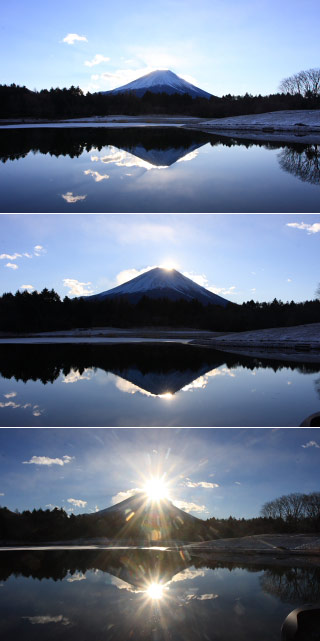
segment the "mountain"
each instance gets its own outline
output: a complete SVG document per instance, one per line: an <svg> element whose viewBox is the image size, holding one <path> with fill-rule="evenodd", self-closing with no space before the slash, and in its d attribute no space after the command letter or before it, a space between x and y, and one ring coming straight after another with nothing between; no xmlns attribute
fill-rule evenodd
<svg viewBox="0 0 320 641"><path fill-rule="evenodd" d="M168 499L163 499L159 502L154 502L142 491L114 505L94 513L92 513L92 516L99 517L112 514L116 514L125 518L132 512L136 515L145 516L152 512L153 518L159 513L167 519L178 519L181 523L181 518L183 522L191 521L193 522L202 520L187 513L177 507Z"/></svg>
<svg viewBox="0 0 320 641"><path fill-rule="evenodd" d="M105 94L119 94L127 92L133 92L139 97L143 96L148 91L155 93L163 93L172 94L176 93L181 94L187 94L195 98L211 98L211 94L203 90L184 80L170 70L156 70L114 90L100 93Z"/></svg>
<svg viewBox="0 0 320 641"><path fill-rule="evenodd" d="M112 535L113 539L121 540L158 542L179 539L197 540L198 536L204 536L206 529L204 521L185 512L177 507L168 499L157 501L152 500L145 492L141 491L128 498L108 508L87 515L95 530L108 536Z"/></svg>
<svg viewBox="0 0 320 641"><path fill-rule="evenodd" d="M199 285L189 278L185 276L175 269L167 269L156 267L140 275L125 283L110 290L94 295L85 298L95 301L102 301L108 298L124 297L132 303L137 303L144 295L154 299L165 298L175 301L181 299L190 301L196 300L205 305L212 304L226 307L230 302Z"/></svg>

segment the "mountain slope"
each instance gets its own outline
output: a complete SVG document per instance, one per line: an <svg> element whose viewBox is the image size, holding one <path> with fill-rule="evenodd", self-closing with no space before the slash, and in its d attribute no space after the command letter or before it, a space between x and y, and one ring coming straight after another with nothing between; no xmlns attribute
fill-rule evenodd
<svg viewBox="0 0 320 641"><path fill-rule="evenodd" d="M151 511L154 515L154 512L160 512L167 518L181 518L185 521L200 521L202 520L187 513L172 504L174 503L167 499L163 499L158 503L152 501L145 493L141 491L126 499L114 505L92 514L92 515L97 517L109 514L117 514L127 516L129 511L130 512L145 514Z"/></svg>
<svg viewBox="0 0 320 641"><path fill-rule="evenodd" d="M230 302L201 286L174 269L169 270L164 268L156 267L142 274L123 284L112 289L86 298L91 300L100 301L110 298L125 296L127 300L133 303L137 302L144 296L156 299L163 298L167 298L174 301L181 299L190 301L195 299L205 305L212 304L225 307Z"/></svg>
<svg viewBox="0 0 320 641"><path fill-rule="evenodd" d="M143 96L147 91L151 91L153 93L163 93L172 94L176 93L181 94L187 94L195 98L199 97L209 99L211 94L182 79L170 70L156 70L137 79L127 84L108 92L100 92L104 94L110 93L113 94L118 94L132 91L139 97Z"/></svg>

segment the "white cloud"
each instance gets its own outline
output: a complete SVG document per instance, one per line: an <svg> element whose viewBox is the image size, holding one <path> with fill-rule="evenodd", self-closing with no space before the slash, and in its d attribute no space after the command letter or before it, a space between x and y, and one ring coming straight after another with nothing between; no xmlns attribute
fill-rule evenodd
<svg viewBox="0 0 320 641"><path fill-rule="evenodd" d="M30 259L33 258L32 254L28 253L29 252L24 252L23 255L24 256Z"/></svg>
<svg viewBox="0 0 320 641"><path fill-rule="evenodd" d="M187 568L174 576L169 583L179 582L187 580L192 580L199 577L204 577L205 575L205 570L199 569L193 569Z"/></svg>
<svg viewBox="0 0 320 641"><path fill-rule="evenodd" d="M235 286L231 286L228 288L212 286L209 283L207 276L204 274L195 274L192 272L183 271L183 275L192 280L199 285L218 295L233 295L236 288Z"/></svg>
<svg viewBox="0 0 320 641"><path fill-rule="evenodd" d="M320 449L320 445L315 441L312 440L303 445L300 446L303 448L307 448L314 447Z"/></svg>
<svg viewBox="0 0 320 641"><path fill-rule="evenodd" d="M119 273L116 277L116 281L117 285L120 285L128 281L129 281L138 276L149 271L149 270L153 268L153 267L148 266L148 267L138 270L134 268L124 270Z"/></svg>
<svg viewBox="0 0 320 641"><path fill-rule="evenodd" d="M80 499L76 499L71 498L67 499L68 502L75 506L84 508L87 504L87 501L82 500Z"/></svg>
<svg viewBox="0 0 320 641"><path fill-rule="evenodd" d="M288 277L287 282L292 282L292 280L293 279L289 278Z"/></svg>
<svg viewBox="0 0 320 641"><path fill-rule="evenodd" d="M18 265L14 263L6 263L6 265L5 266L14 270L18 269Z"/></svg>
<svg viewBox="0 0 320 641"><path fill-rule="evenodd" d="M101 174L97 171L94 171L89 169L84 171L84 174L92 176L94 178L95 182L100 182L102 181L110 178L110 176L106 174Z"/></svg>
<svg viewBox="0 0 320 641"><path fill-rule="evenodd" d="M92 283L90 282L81 282L76 279L71 279L65 278L67 279L63 279L63 286L69 288L68 295L81 296L79 297L88 295L93 294L94 290L89 287Z"/></svg>
<svg viewBox="0 0 320 641"><path fill-rule="evenodd" d="M235 480L235 484L240 485L241 485L241 483L236 481Z"/></svg>
<svg viewBox="0 0 320 641"><path fill-rule="evenodd" d="M77 41L81 41L88 42L87 38L85 36L81 36L75 33L69 33L68 35L63 38L62 42L64 42L68 44L68 45L72 45Z"/></svg>
<svg viewBox="0 0 320 641"><path fill-rule="evenodd" d="M126 491L122 491L118 492L115 496L112 497L112 505L114 505L134 495L138 492L141 492L141 488L133 488Z"/></svg>
<svg viewBox="0 0 320 641"><path fill-rule="evenodd" d="M34 255L36 256L40 256L47 253L47 251L44 247L40 245L36 245L34 248Z"/></svg>
<svg viewBox="0 0 320 641"><path fill-rule="evenodd" d="M15 260L18 258L22 257L22 255L18 253L10 254L2 253L4 254L0 254L0 259Z"/></svg>
<svg viewBox="0 0 320 641"><path fill-rule="evenodd" d="M146 396L155 396L155 395L148 391L141 388L126 380L119 377L117 377L116 382L116 386L120 391L125 393L132 394L139 393Z"/></svg>
<svg viewBox="0 0 320 641"><path fill-rule="evenodd" d="M4 394L4 397L7 398L12 398L16 396L17 396L17 392L11 391L13 392L10 392L6 394Z"/></svg>
<svg viewBox="0 0 320 641"><path fill-rule="evenodd" d="M67 578L67 582L71 583L74 582L79 581L86 580L86 576L81 572L75 572L71 577Z"/></svg>
<svg viewBox="0 0 320 641"><path fill-rule="evenodd" d="M30 291L34 289L35 288L31 285L21 285L20 288L21 290L25 290Z"/></svg>
<svg viewBox="0 0 320 641"><path fill-rule="evenodd" d="M1 402L0 403L0 408L11 407L13 409L19 408L20 406L20 404L17 404L11 401L5 403Z"/></svg>
<svg viewBox="0 0 320 641"><path fill-rule="evenodd" d="M197 487L208 488L215 488L219 487L219 484L215 483L207 482L203 481L197 482L192 482L191 480L187 480L185 484L187 487L191 487L193 488Z"/></svg>
<svg viewBox="0 0 320 641"><path fill-rule="evenodd" d="M307 231L308 235L313 234L320 232L320 223L317 223L309 224L301 222L302 223L287 223L286 226L287 226L298 229Z"/></svg>
<svg viewBox="0 0 320 641"><path fill-rule="evenodd" d="M64 378L61 383L64 383L68 384L70 383L74 383L80 380L90 380L92 377L94 372L93 369L87 368L83 371L82 375L78 370L76 370L72 369L68 375L64 376Z"/></svg>
<svg viewBox="0 0 320 641"><path fill-rule="evenodd" d="M48 466L55 465L63 466L66 464L70 463L74 458L67 455L65 455L61 458L52 458L44 456L32 456L30 460L28 461L23 461L23 464L31 464Z"/></svg>
<svg viewBox="0 0 320 641"><path fill-rule="evenodd" d="M65 626L70 625L70 620L62 615L51 616L49 615L23 617L21 618L26 619L33 625L38 624L59 623L60 623Z"/></svg>
<svg viewBox="0 0 320 641"><path fill-rule="evenodd" d="M96 54L92 60L90 61L88 61L88 60L84 62L84 65L88 67L92 67L102 63L103 62L109 62L111 58L107 57L106 57L100 54Z"/></svg>
<svg viewBox="0 0 320 641"><path fill-rule="evenodd" d="M0 495L0 496L4 496L5 494L1 492Z"/></svg>
<svg viewBox="0 0 320 641"><path fill-rule="evenodd" d="M62 194L62 198L67 202L71 204L86 199L86 195L77 195L79 196L73 195L73 192L67 192L66 194Z"/></svg>
<svg viewBox="0 0 320 641"><path fill-rule="evenodd" d="M199 505L195 503L182 500L174 500L173 503L177 507L182 510L183 510L188 513L190 512L203 513L208 513L208 508L204 505Z"/></svg>
<svg viewBox="0 0 320 641"><path fill-rule="evenodd" d="M208 594L196 595L194 594L188 595L187 600L194 600L194 599L202 601L203 600L209 600L218 598L219 594L209 593Z"/></svg>
<svg viewBox="0 0 320 641"><path fill-rule="evenodd" d="M190 161L194 159L198 156L199 152L199 150L195 150L178 159L177 162L185 162Z"/></svg>

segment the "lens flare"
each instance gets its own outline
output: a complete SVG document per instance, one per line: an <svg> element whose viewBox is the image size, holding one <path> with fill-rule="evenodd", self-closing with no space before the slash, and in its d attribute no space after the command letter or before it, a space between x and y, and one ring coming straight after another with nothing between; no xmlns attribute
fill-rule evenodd
<svg viewBox="0 0 320 641"><path fill-rule="evenodd" d="M149 598L155 600L159 600L164 596L163 593L163 585L155 583L151 583L148 587L146 592Z"/></svg>
<svg viewBox="0 0 320 641"><path fill-rule="evenodd" d="M150 478L146 483L143 489L147 495L151 500L158 501L162 499L168 498L168 489L166 484L163 479L159 478Z"/></svg>

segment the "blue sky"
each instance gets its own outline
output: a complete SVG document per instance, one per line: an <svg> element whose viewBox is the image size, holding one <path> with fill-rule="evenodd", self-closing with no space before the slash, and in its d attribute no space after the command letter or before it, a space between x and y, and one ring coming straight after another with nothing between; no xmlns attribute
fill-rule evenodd
<svg viewBox="0 0 320 641"><path fill-rule="evenodd" d="M319 277L320 217L316 215L231 215L227 214L193 215L131 215L21 214L23 215L0 215L0 294L25 289L29 291L55 288L61 297L83 295L107 290L154 266L171 265L200 284L236 303L249 300L270 301L276 298L286 301L298 301L314 299Z"/></svg>
<svg viewBox="0 0 320 641"><path fill-rule="evenodd" d="M107 90L124 84L152 70L168 68L214 95L251 93L264 94L275 92L281 79L303 69L315 67L319 64L318 30L320 9L318 0L281 0L201 0L195 4L192 0L168 0L151 3L145 0L112 2L104 0L57 0L51 3L40 0L12 0L2 5L0 48L1 59L5 61L1 82L21 84L33 89L78 85L85 91Z"/></svg>
<svg viewBox="0 0 320 641"><path fill-rule="evenodd" d="M320 434L318 429L128 429L0 429L0 504L13 509L30 509L49 506L57 506L76 513L82 513L102 509L127 497L130 490L141 488L152 475L166 475L170 497L182 508L202 518L235 516L240 517L258 516L263 503L284 494L295 492L307 493L319 490Z"/></svg>

